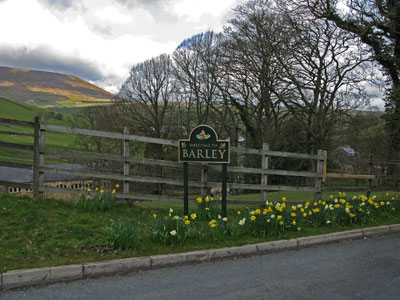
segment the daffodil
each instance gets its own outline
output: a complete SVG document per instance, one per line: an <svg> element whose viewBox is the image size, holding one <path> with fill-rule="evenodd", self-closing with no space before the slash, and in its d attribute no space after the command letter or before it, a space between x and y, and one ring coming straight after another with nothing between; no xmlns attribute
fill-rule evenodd
<svg viewBox="0 0 400 300"><path fill-rule="evenodd" d="M185 225L189 225L190 224L190 220L185 220Z"/></svg>
<svg viewBox="0 0 400 300"><path fill-rule="evenodd" d="M177 232L175 231L177 230L172 230L174 231L170 231L170 235L175 236Z"/></svg>
<svg viewBox="0 0 400 300"><path fill-rule="evenodd" d="M209 201L209 197L208 196L205 198L205 202L208 203Z"/></svg>
<svg viewBox="0 0 400 300"><path fill-rule="evenodd" d="M285 202L287 201L286 197L282 197L282 201Z"/></svg>
<svg viewBox="0 0 400 300"><path fill-rule="evenodd" d="M202 203L202 199L203 198L199 197L196 199L197 203L200 203L198 204Z"/></svg>
<svg viewBox="0 0 400 300"><path fill-rule="evenodd" d="M222 220L225 222L227 222L228 218L227 220L227 217L224 217Z"/></svg>
<svg viewBox="0 0 400 300"><path fill-rule="evenodd" d="M157 215L155 214L153 214L153 218L156 219L157 217Z"/></svg>
<svg viewBox="0 0 400 300"><path fill-rule="evenodd" d="M256 216L257 215L261 213L261 210L260 209L256 209L255 212Z"/></svg>
<svg viewBox="0 0 400 300"><path fill-rule="evenodd" d="M241 227L242 226L245 224L246 218L244 218L238 221L240 222L238 223Z"/></svg>
<svg viewBox="0 0 400 300"><path fill-rule="evenodd" d="M191 216L192 221L193 220L196 219L197 215L196 213L192 213Z"/></svg>
<svg viewBox="0 0 400 300"><path fill-rule="evenodd" d="M253 214L250 218L251 221L255 221L256 219L256 218Z"/></svg>
<svg viewBox="0 0 400 300"><path fill-rule="evenodd" d="M118 184L117 183L115 187L118 188L121 186Z"/></svg>

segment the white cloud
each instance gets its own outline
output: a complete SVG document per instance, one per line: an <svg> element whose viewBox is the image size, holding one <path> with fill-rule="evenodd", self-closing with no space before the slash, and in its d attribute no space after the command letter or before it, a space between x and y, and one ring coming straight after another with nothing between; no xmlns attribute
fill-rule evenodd
<svg viewBox="0 0 400 300"><path fill-rule="evenodd" d="M109 6L103 8L96 11L95 14L98 17L102 20L105 20L118 23L128 23L132 21L132 17L124 14L120 12L117 8Z"/></svg>
<svg viewBox="0 0 400 300"><path fill-rule="evenodd" d="M59 62L64 56L66 61L85 62L85 65L97 68L102 73L104 80L94 82L104 88L114 90L125 81L132 65L163 53L171 53L183 39L209 29L218 30L222 28L222 19L240 0L217 1L213 0L176 0L144 1L91 0L1 0L0 5L0 26L1 30L0 49L0 57L6 58L13 57L10 48L28 55L25 61L26 65L35 66L39 70L41 62L44 68L49 69L49 64L44 65L45 57L39 59L40 55L46 53L56 59L59 72L75 70L77 68L65 68L65 64ZM29 62L29 58L36 61Z"/></svg>
<svg viewBox="0 0 400 300"><path fill-rule="evenodd" d="M230 8L234 2L234 0L219 1L213 0L200 0L202 1L194 0L183 0L174 4L174 11L179 17L184 19L185 21L198 22L203 15L207 14L211 15L215 17L219 17L223 15L226 11L226 10Z"/></svg>

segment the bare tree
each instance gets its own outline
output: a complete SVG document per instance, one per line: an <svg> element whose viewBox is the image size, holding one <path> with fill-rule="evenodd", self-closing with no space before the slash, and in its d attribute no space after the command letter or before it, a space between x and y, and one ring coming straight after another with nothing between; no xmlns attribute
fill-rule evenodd
<svg viewBox="0 0 400 300"><path fill-rule="evenodd" d="M353 0L349 1L327 0L297 0L295 2L307 7L317 18L326 19L332 21L342 29L355 35L365 44L369 46L372 57L381 65L389 80L389 88L387 92L386 103L386 127L389 133L390 142L395 154L400 148L400 1L396 0Z"/></svg>
<svg viewBox="0 0 400 300"><path fill-rule="evenodd" d="M170 138L173 133L175 113L175 109L173 100L175 89L175 81L172 70L172 61L169 55L162 55L138 64L132 67L129 78L124 83L119 93L120 100L119 105L120 116L131 129L131 133L160 138ZM164 157L162 146L150 145L146 149L148 156L158 158Z"/></svg>
<svg viewBox="0 0 400 300"><path fill-rule="evenodd" d="M366 78L363 63L368 61L366 55L362 53L349 35L327 21L321 20L315 20L312 16L288 10L287 6L281 11L285 16L288 33L283 36L287 37L271 46L278 62L283 71L284 88L277 89L273 86L269 87L301 126L297 134L304 133L304 141L303 148L307 149L307 153L315 153L319 149L332 149L333 136L335 132L336 124L341 121L345 113L364 105L366 101L364 90ZM282 49L286 50L282 54Z"/></svg>
<svg viewBox="0 0 400 300"><path fill-rule="evenodd" d="M284 115L280 109L280 101L271 91L269 87L280 84L281 70L271 49L272 40L280 36L282 32L280 18L269 9L271 2L266 0L249 1L245 4L238 6L235 10L236 15L229 23L224 32L227 40L224 44L224 60L220 63L224 68L224 80L220 86L226 104L235 108L245 128L246 146L260 148L263 142L273 144L276 140L280 125Z"/></svg>

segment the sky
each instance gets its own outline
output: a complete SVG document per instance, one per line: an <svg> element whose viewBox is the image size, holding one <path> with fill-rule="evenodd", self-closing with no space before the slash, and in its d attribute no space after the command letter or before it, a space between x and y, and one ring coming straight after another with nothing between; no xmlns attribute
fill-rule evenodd
<svg viewBox="0 0 400 300"><path fill-rule="evenodd" d="M233 17L232 9L245 0L47 0L0 0L0 26L1 30L0 49L0 66L22 68L71 74L82 78L115 94L129 75L130 68L135 64L164 53L172 53L183 40L197 34L208 30L221 31L228 20Z"/></svg>

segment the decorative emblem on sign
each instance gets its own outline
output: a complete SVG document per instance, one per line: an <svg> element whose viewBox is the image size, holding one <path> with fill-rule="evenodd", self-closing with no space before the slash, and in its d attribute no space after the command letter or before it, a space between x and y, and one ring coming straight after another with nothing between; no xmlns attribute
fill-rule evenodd
<svg viewBox="0 0 400 300"><path fill-rule="evenodd" d="M230 163L230 147L228 140L219 140L214 129L207 125L199 125L192 130L188 140L179 140L179 149L178 158L180 162L216 163Z"/></svg>
<svg viewBox="0 0 400 300"><path fill-rule="evenodd" d="M197 139L201 140L205 140L210 138L210 134L206 134L204 130L203 130L200 132L201 133L196 135Z"/></svg>

